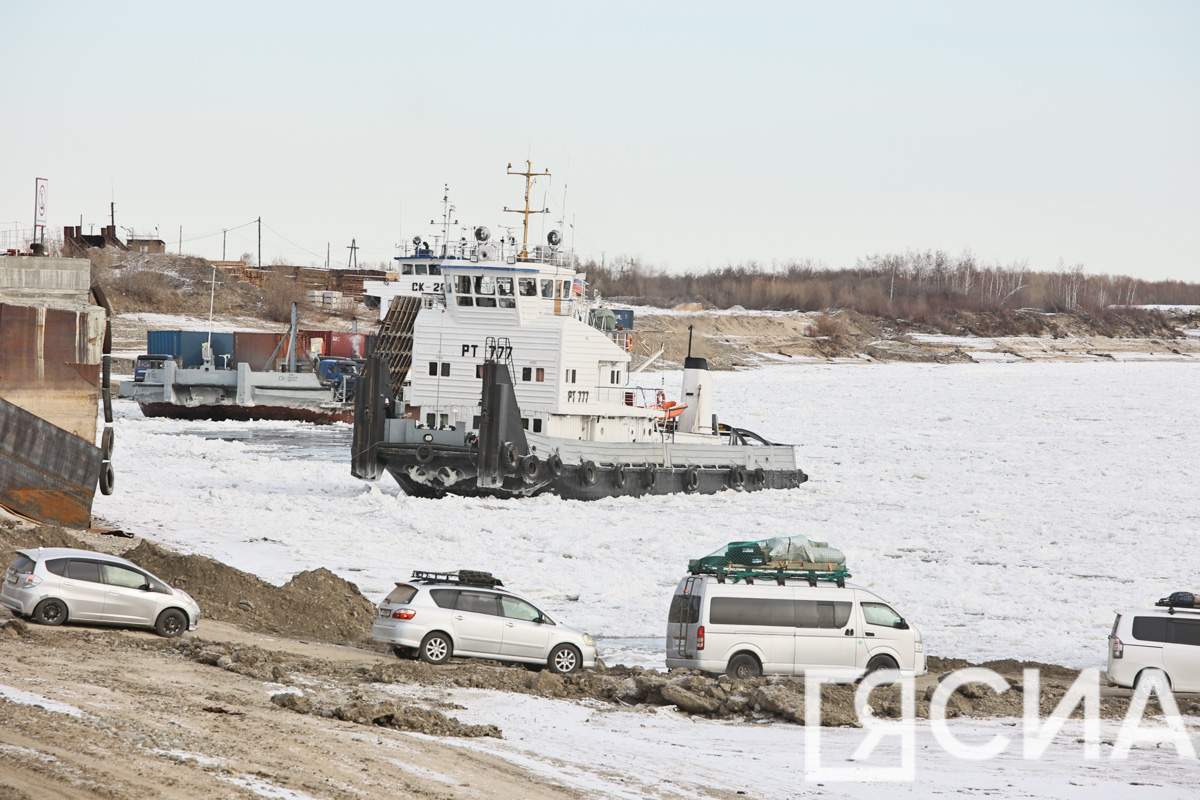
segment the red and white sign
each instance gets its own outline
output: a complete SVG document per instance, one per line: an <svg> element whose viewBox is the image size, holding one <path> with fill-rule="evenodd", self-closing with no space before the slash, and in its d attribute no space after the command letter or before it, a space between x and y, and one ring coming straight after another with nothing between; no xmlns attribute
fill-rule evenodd
<svg viewBox="0 0 1200 800"><path fill-rule="evenodd" d="M47 212L46 197L48 180L43 178L35 178L35 227L47 227Z"/></svg>

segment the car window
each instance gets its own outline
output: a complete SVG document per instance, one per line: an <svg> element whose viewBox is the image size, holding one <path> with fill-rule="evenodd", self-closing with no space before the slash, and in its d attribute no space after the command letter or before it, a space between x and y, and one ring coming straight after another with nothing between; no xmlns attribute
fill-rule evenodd
<svg viewBox="0 0 1200 800"><path fill-rule="evenodd" d="M709 621L713 625L721 624L759 626L774 626L795 627L795 613L794 602L790 599L716 597L710 602Z"/></svg>
<svg viewBox="0 0 1200 800"><path fill-rule="evenodd" d="M1132 626L1132 634L1135 639L1151 642L1167 642L1167 619L1160 617L1135 617Z"/></svg>
<svg viewBox="0 0 1200 800"><path fill-rule="evenodd" d="M461 591L456 604L456 610L475 613L494 615L499 616L498 604L496 595L478 592Z"/></svg>
<svg viewBox="0 0 1200 800"><path fill-rule="evenodd" d="M700 596L679 594L672 597L668 619L669 623L695 624L699 622L700 608Z"/></svg>
<svg viewBox="0 0 1200 800"><path fill-rule="evenodd" d="M537 621L541 616L540 611L529 603L516 598L501 596L500 600L503 616L509 618L528 621Z"/></svg>
<svg viewBox="0 0 1200 800"><path fill-rule="evenodd" d="M151 591L164 594L172 594L172 590L167 585L152 577L146 575L146 580L148 583Z"/></svg>
<svg viewBox="0 0 1200 800"><path fill-rule="evenodd" d="M22 555L17 557L10 567L10 571L20 575L32 573L35 562L25 556Z"/></svg>
<svg viewBox="0 0 1200 800"><path fill-rule="evenodd" d="M410 602L417 593L417 588L413 586L399 584L385 597L385 602L391 604L405 604Z"/></svg>
<svg viewBox="0 0 1200 800"><path fill-rule="evenodd" d="M105 583L130 588L140 588L148 583L146 576L139 572L119 565L103 564L101 567Z"/></svg>
<svg viewBox="0 0 1200 800"><path fill-rule="evenodd" d="M429 592L430 596L439 607L453 609L455 606L459 590L451 589L434 589Z"/></svg>
<svg viewBox="0 0 1200 800"><path fill-rule="evenodd" d="M1200 621L1184 620L1169 620L1168 624L1169 642L1174 643L1195 646L1200 646Z"/></svg>
<svg viewBox="0 0 1200 800"><path fill-rule="evenodd" d="M903 619L892 609L883 603L865 602L861 604L863 610L864 618L867 624L896 628Z"/></svg>
<svg viewBox="0 0 1200 800"><path fill-rule="evenodd" d="M97 562L72 559L68 565L66 577L75 580L97 583L101 583L100 570L100 566Z"/></svg>
<svg viewBox="0 0 1200 800"><path fill-rule="evenodd" d="M843 628L849 620L851 608L851 603L842 601L822 601L800 600L796 601L797 627L804 628L824 628L828 629Z"/></svg>
<svg viewBox="0 0 1200 800"><path fill-rule="evenodd" d="M67 566L69 559L61 558L63 559L54 559L46 561L46 569L51 573L60 576L64 576L66 573Z"/></svg>

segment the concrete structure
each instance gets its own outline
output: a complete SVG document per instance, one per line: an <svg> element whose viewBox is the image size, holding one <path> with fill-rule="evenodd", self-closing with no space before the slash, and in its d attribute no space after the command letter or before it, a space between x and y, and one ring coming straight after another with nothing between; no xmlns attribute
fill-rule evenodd
<svg viewBox="0 0 1200 800"><path fill-rule="evenodd" d="M116 229L114 225L103 226L100 234L83 234L81 226L65 226L63 237L63 255L77 257L83 257L88 249L112 247L122 251L130 249L116 236Z"/></svg>
<svg viewBox="0 0 1200 800"><path fill-rule="evenodd" d="M127 250L137 252L155 254L162 254L166 252L165 241L155 238L134 238L130 237L126 243Z"/></svg>

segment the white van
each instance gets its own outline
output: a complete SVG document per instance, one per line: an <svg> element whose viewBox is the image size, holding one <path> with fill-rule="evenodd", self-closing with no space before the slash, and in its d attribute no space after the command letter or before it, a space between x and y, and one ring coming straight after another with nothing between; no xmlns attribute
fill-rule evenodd
<svg viewBox="0 0 1200 800"><path fill-rule="evenodd" d="M768 674L800 675L811 669L830 670L849 683L874 670L895 670L902 676L918 676L926 673L926 661L920 634L876 594L856 585L821 582L812 587L806 580L784 579L782 586L775 580L758 579L755 583L720 582L714 575L690 575L680 581L670 606L666 643L666 667L687 668L745 678Z"/></svg>
<svg viewBox="0 0 1200 800"><path fill-rule="evenodd" d="M1109 639L1107 673L1109 683L1131 689L1144 683L1152 684L1156 690L1182 692L1200 692L1200 608L1193 609L1157 607L1133 610L1117 614Z"/></svg>

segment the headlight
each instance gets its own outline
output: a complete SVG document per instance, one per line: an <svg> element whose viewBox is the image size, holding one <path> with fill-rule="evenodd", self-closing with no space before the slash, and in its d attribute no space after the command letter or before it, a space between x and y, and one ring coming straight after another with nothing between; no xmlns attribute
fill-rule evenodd
<svg viewBox="0 0 1200 800"><path fill-rule="evenodd" d="M590 635L585 633L582 638L585 645L592 647L596 646L595 640Z"/></svg>

